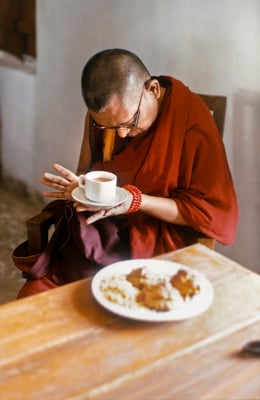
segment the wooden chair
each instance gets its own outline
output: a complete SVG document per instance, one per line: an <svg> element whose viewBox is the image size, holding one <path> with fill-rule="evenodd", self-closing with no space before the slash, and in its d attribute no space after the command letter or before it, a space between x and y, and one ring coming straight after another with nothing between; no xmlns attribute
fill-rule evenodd
<svg viewBox="0 0 260 400"><path fill-rule="evenodd" d="M220 134L223 139L224 131L225 116L226 110L227 98L224 96L217 96L211 95L199 94L199 95L208 107L210 110L218 128Z"/></svg>
<svg viewBox="0 0 260 400"><path fill-rule="evenodd" d="M223 139L224 131L225 116L226 110L227 98L224 96L207 95L203 94L199 94L199 95L208 107L211 112L214 119L218 128L220 135ZM206 236L207 235L201 235L199 239L198 238L198 242L212 249L214 249L215 245L215 240Z"/></svg>
<svg viewBox="0 0 260 400"><path fill-rule="evenodd" d="M34 254L42 252L47 243L48 239L48 234L50 226L54 224L54 219L53 215L49 211L45 211L27 220L28 245L30 254ZM206 95L200 93L200 96L209 108L214 118L220 134L223 138L224 125L226 106L226 97L222 96ZM200 243L205 245L210 248L214 248L215 243L214 239L208 237L202 234L198 241Z"/></svg>

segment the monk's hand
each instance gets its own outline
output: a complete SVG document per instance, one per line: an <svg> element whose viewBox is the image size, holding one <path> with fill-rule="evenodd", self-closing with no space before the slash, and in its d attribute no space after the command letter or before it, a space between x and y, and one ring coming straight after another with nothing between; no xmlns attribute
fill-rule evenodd
<svg viewBox="0 0 260 400"><path fill-rule="evenodd" d="M55 190L56 191L47 191L43 192L44 196L54 198L64 198L68 200L72 200L71 194L73 189L78 186L78 176L68 169L64 167L59 164L55 163L53 166L54 170L58 172L60 175L49 173L48 172L44 173L42 178L41 183Z"/></svg>
<svg viewBox="0 0 260 400"><path fill-rule="evenodd" d="M78 203L74 203L75 208L79 212L86 211L90 211L94 213L86 219L86 224L89 225L101 219L109 217L123 214L127 213L132 202L133 198L132 194L127 190L125 190L126 192L126 201L114 207L106 209L89 207L83 205Z"/></svg>

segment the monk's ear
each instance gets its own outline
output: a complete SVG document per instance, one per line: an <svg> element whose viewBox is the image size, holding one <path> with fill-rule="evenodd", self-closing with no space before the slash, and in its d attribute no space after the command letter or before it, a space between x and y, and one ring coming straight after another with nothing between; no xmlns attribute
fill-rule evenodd
<svg viewBox="0 0 260 400"><path fill-rule="evenodd" d="M146 87L146 89L152 93L156 99L159 99L161 94L161 90L159 82L157 79L151 79L147 82Z"/></svg>

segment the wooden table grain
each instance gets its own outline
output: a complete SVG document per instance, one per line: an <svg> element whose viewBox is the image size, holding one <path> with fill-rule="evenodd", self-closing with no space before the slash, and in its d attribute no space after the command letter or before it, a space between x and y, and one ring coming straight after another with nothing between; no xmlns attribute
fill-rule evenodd
<svg viewBox="0 0 260 400"><path fill-rule="evenodd" d="M197 244L159 257L187 265L201 272L209 279L214 289L214 301L210 308L202 314L194 318L176 322L151 323L134 321L119 317L105 310L93 299L90 288L90 279L83 280L43 293L0 306L0 399L45 400L87 399L126 400L260 400L260 365L259 358L246 355L241 351L245 342L260 339L260 276L201 244Z"/></svg>

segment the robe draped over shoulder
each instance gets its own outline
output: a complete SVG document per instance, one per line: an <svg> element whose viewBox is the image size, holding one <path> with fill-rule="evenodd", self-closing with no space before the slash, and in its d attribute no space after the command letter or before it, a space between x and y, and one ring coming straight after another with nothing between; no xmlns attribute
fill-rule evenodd
<svg viewBox="0 0 260 400"><path fill-rule="evenodd" d="M234 239L238 216L238 209L235 190L229 168L223 143L213 118L207 107L199 96L189 90L182 82L170 77L161 77L171 83L165 95L158 118L147 132L132 138L121 139L117 136L112 160L101 162L102 145L101 133L90 130L90 144L92 155L92 169L103 169L111 171L118 175L118 185L131 184L135 185L145 194L175 199L182 216L190 226L182 226L165 222L140 212L129 215L129 231L131 255L133 258L142 257L150 257L188 245L197 241L199 231L215 239L223 244L232 244Z"/></svg>

